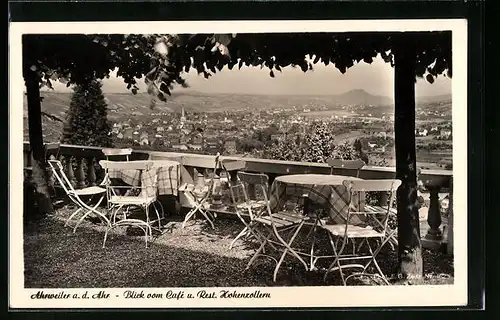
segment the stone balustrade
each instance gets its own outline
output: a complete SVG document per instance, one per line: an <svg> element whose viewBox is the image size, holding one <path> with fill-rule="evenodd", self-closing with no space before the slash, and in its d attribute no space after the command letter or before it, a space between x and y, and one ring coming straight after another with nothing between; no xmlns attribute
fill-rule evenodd
<svg viewBox="0 0 500 320"><path fill-rule="evenodd" d="M453 176L451 170L421 170L420 178L429 194L429 202L427 220L429 227L426 235L422 240L424 247L436 248L441 245L443 238L441 227L441 208L439 195L444 193L449 195L450 202L448 216L448 220L452 222L452 184ZM103 173L97 162L104 158L101 148L95 147L68 145L61 145L58 157L64 165L67 176L75 188L98 185L102 180ZM246 165L246 171L267 173L271 184L278 175L307 173L330 174L330 167L326 164L250 158L243 158L224 156L225 159L244 160ZM181 163L181 182L193 183L198 173L208 169L213 169L215 161L214 156L182 153L136 150L132 153L131 160L159 159L174 160ZM359 178L370 179L382 179L395 178L395 167L380 167L366 166L359 173ZM24 163L26 168L31 165L31 159L29 143L24 142ZM334 174L350 176L355 175L354 170L346 169L335 169ZM452 226L450 222L448 228L449 233L448 240L452 240ZM452 246L449 242L448 249Z"/></svg>

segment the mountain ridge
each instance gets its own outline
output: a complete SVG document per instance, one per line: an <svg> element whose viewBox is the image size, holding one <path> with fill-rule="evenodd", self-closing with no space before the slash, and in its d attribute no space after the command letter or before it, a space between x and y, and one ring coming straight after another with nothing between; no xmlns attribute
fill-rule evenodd
<svg viewBox="0 0 500 320"><path fill-rule="evenodd" d="M362 89L354 89L340 94L322 95L266 95L231 93L208 93L191 90L185 91L174 91L171 96L167 98L167 103L157 102L155 110L150 110L149 105L152 96L145 92L140 92L135 95L131 93L104 93L109 110L108 115L112 118L124 112L139 115L144 115L161 112L179 112L183 107L187 112L198 111L204 111L211 112L229 110L240 110L245 108L256 109L307 107L313 104L327 106L332 109L342 105L369 105L377 107L388 107L394 105L392 98L372 94ZM71 92L44 91L40 93L44 99L41 106L43 110L54 115L64 117L71 100ZM443 101L447 102L451 101L451 95L441 95L437 96L417 97L417 103L430 103ZM24 104L25 116L27 113L26 97L24 97Z"/></svg>

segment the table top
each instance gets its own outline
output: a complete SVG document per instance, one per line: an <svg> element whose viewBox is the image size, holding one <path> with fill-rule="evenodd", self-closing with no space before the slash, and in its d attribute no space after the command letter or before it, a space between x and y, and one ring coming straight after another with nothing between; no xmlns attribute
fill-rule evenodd
<svg viewBox="0 0 500 320"><path fill-rule="evenodd" d="M283 183L295 184L312 185L341 185L344 180L363 180L355 177L338 175L316 174L295 174L291 175L280 176L275 179L276 180Z"/></svg>

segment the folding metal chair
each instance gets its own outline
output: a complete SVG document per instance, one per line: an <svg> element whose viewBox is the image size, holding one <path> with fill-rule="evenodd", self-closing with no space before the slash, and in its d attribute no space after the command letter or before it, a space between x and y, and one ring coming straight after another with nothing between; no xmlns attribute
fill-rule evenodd
<svg viewBox="0 0 500 320"><path fill-rule="evenodd" d="M157 208L154 204L157 199L157 170L154 166L154 162L150 161L112 161L102 160L98 163L106 170L141 170L141 186L136 186L111 184L110 179L106 180L107 199L111 214L111 223L106 231L103 244L104 248L109 231L115 227L126 226L132 226L139 227L145 234L146 248L148 243L148 238L152 238L153 223L158 222L158 229L161 233L160 214ZM139 219L131 218L127 216L131 208L139 208L144 210L146 221ZM150 220L150 207L153 207L158 220ZM115 192L118 189L128 190L124 194ZM121 212L123 218L117 221L117 215Z"/></svg>
<svg viewBox="0 0 500 320"><path fill-rule="evenodd" d="M69 198L78 208L75 212L74 211L66 221L65 226L67 226L72 219L83 210L85 211L76 224L73 229L74 233L76 230L80 224L89 214L94 213L109 226L110 222L106 215L97 210L97 208L101 203L105 197L106 189L96 186L79 189L74 189L71 183L65 174L63 166L59 160L50 159L48 162L53 174L58 182L64 190L66 194ZM89 204L95 196L100 197L94 207ZM83 201L81 197L89 197L88 201Z"/></svg>
<svg viewBox="0 0 500 320"><path fill-rule="evenodd" d="M181 228L184 228L187 222L198 213L201 213L207 222L211 225L212 229L215 229L212 219L215 220L216 216L211 214L209 210L209 203L213 193L216 171L221 168L220 159L220 154L217 154L215 158L215 163L213 171L214 176L209 180L209 184L205 186L205 179L203 175L200 175L196 184L185 183L179 187L179 192L183 192L192 204L192 208L186 215Z"/></svg>
<svg viewBox="0 0 500 320"><path fill-rule="evenodd" d="M267 244L274 248L279 247L283 250L275 268L273 275L273 281L276 281L278 271L287 254L292 256L299 260L304 266L307 271L309 266L296 250L292 247L295 240L308 218L305 214L289 210L284 210L273 213L271 209L268 194L267 185L261 182L260 184L253 181L255 185L260 185L264 200L265 209L252 219L252 225L249 225L258 234L257 238L262 243L254 255L249 262L246 268L248 270L258 256L262 256ZM267 176L263 174L254 174L254 177L248 176L253 174L239 172L241 181L246 174L247 179L259 179L259 177ZM292 236L287 240L284 239L285 232ZM259 202L252 202L256 205ZM278 239L275 242L273 238Z"/></svg>
<svg viewBox="0 0 500 320"><path fill-rule="evenodd" d="M388 281L379 266L376 260L376 256L384 246L390 239L387 232L388 226L388 217L396 196L396 191L401 184L400 180L386 179L388 180L345 180L343 183L349 191L350 197L350 204L348 210L345 224L337 224L333 225L321 224L320 227L327 231L335 258L325 274L324 279L326 280L328 274L333 271L339 270L343 284L347 286L347 280L351 277L359 275L364 276L375 276L380 278L388 285ZM360 192L389 192L389 198L388 205L386 208L380 207L376 208L363 206L363 211L353 205L354 194ZM368 217L370 216L376 219L383 218L377 225L383 227L377 230L369 225L354 225L349 222L354 215ZM352 252L345 254L346 244L350 241L362 240L360 246L352 246ZM362 272L354 273L345 278L342 269L348 268L361 268ZM373 263L379 273L375 274L370 274L366 272L367 268ZM363 260L368 262L364 264L357 263L343 264L340 262L353 261L358 261ZM378 240L378 246L373 250L370 240ZM368 252L361 252L362 244L366 244ZM342 245L338 249L338 243L341 239ZM332 239L336 236L336 242Z"/></svg>
<svg viewBox="0 0 500 320"><path fill-rule="evenodd" d="M331 169L329 174L333 174L335 169L349 169L356 170L356 177L359 177L359 173L362 168L366 165L365 162L359 159L354 160L332 159L328 159L327 162Z"/></svg>
<svg viewBox="0 0 500 320"><path fill-rule="evenodd" d="M234 246L235 242L242 237L251 234L259 239L259 238L256 232L252 230L255 223L255 217L260 216L262 212L266 210L266 205L268 204L267 195L267 191L269 183L268 175L243 172L238 172L237 175L238 179L236 183L230 186L231 197L234 205L236 214L245 226L239 234L233 240L230 245L230 250ZM245 221L245 216L249 217L249 222Z"/></svg>

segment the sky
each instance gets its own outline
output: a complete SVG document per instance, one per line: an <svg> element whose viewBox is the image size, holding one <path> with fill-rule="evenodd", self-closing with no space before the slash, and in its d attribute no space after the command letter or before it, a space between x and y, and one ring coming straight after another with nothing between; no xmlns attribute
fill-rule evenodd
<svg viewBox="0 0 500 320"><path fill-rule="evenodd" d="M176 91L191 90L208 93L231 93L254 94L309 94L314 95L339 94L356 89L362 89L372 94L393 97L394 83L394 69L380 58L376 58L370 65L364 62L357 63L343 74L332 65L326 66L320 63L313 65L314 71L302 72L300 68L287 67L282 69L282 73L275 71L275 78L270 78L268 68L261 69L254 67L243 67L240 71L236 66L232 71L226 68L207 79L192 70L185 76L190 87L186 89L179 87L175 88ZM417 96L430 96L446 94L451 94L451 79L440 75L432 85L424 79L417 79L416 92ZM122 79L113 75L108 79L103 80L103 92L129 92ZM63 85L55 82L54 87L56 91L67 92L71 90ZM143 80L138 80L140 91L146 92Z"/></svg>

